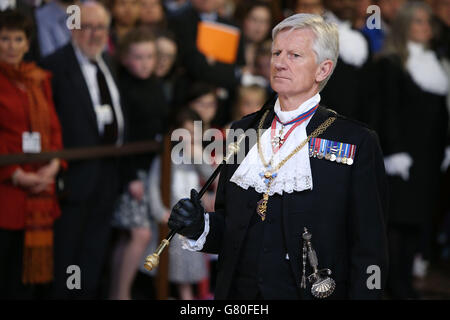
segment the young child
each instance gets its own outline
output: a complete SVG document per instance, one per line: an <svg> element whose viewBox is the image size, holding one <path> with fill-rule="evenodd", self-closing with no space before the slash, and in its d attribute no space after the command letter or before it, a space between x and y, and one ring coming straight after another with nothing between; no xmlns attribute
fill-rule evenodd
<svg viewBox="0 0 450 320"><path fill-rule="evenodd" d="M218 102L215 87L205 83L198 82L191 85L188 92L187 101L188 107L196 112L200 117L203 124L203 130L206 130L212 127L212 123L215 117L218 110Z"/></svg>
<svg viewBox="0 0 450 320"><path fill-rule="evenodd" d="M168 30L163 29L156 32L157 66L156 64L155 72L156 76L160 78L162 82L165 96L171 106L175 106L176 96L176 89L178 78L178 74L176 66L176 60L178 49L174 35Z"/></svg>
<svg viewBox="0 0 450 320"><path fill-rule="evenodd" d="M112 17L112 21L110 31L110 36L108 46L108 51L111 55L115 55L119 43L123 37L137 25L139 18L140 13L140 9L141 3L137 0L106 0L107 6L111 13Z"/></svg>
<svg viewBox="0 0 450 320"><path fill-rule="evenodd" d="M239 86L238 91L236 102L233 108L232 116L232 120L235 121L240 119L247 115L248 115L257 111L261 108L267 99L267 93L265 88L259 85L255 84L244 86Z"/></svg>
<svg viewBox="0 0 450 320"><path fill-rule="evenodd" d="M119 71L119 84L124 112L128 125L128 142L147 140L158 140L165 133L168 110L159 80L153 75L156 63L156 48L154 36L145 27L133 30L124 37L119 47L119 58L122 66ZM119 201L112 224L119 229L119 240L115 248L110 295L111 299L131 299L130 289L141 258L151 238L151 224L167 220L167 215L154 213L151 217L148 205L147 175L154 153L126 157L122 162L122 172L124 191Z"/></svg>
<svg viewBox="0 0 450 320"><path fill-rule="evenodd" d="M176 114L174 128L181 128L186 129L189 134L189 138L185 139L181 142L183 146L182 150L188 154L176 154L172 151L171 182L171 200L170 209L164 206L160 195L161 160L159 157L155 159L152 165L149 177L149 192L150 206L155 215L162 216L169 213L171 208L179 199L189 197L191 188L199 191L201 186L201 179L207 179L213 171L213 167L206 163L198 164L193 164L193 161L186 161L182 162L181 159L189 160L193 158L196 152L202 153L202 148L201 141L194 142L194 121L199 121L202 119L193 111L186 108ZM182 300L190 300L194 299L194 294L193 285L208 277L206 257L203 253L189 251L182 248L182 237L176 234L169 245L169 281L177 285L179 298ZM213 209L214 196L210 196L207 192L202 199L205 208L208 212Z"/></svg>

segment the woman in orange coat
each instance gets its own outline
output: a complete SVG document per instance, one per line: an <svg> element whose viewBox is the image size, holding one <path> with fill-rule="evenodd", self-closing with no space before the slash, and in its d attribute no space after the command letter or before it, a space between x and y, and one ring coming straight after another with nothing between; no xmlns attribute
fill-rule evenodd
<svg viewBox="0 0 450 320"><path fill-rule="evenodd" d="M61 166L59 159L54 159L47 163L40 163L0 166L0 298L32 298L37 284L51 283L53 275L53 222L60 214L54 185L55 177ZM26 17L15 11L0 12L0 155L27 152L36 152L62 149L61 128L53 105L50 83L50 74L31 63L23 62L23 56L28 51L31 26Z"/></svg>

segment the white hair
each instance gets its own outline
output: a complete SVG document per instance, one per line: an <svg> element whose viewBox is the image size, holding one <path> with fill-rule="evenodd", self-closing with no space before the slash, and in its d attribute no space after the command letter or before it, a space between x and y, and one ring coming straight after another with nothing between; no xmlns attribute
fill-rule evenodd
<svg viewBox="0 0 450 320"><path fill-rule="evenodd" d="M313 14L295 14L285 19L273 28L272 33L272 40L275 40L276 35L281 31L286 30L292 30L309 29L314 33L315 37L313 44L313 50L316 55L316 62L319 64L327 60L331 60L333 63L333 69L329 76L319 84L319 92L323 89L330 78L336 66L339 54L339 35L337 27L334 23L327 23L321 16Z"/></svg>

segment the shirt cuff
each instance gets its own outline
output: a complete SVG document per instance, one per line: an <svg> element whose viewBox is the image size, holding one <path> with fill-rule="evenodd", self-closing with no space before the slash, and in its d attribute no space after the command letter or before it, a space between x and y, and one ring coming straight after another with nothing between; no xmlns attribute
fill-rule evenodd
<svg viewBox="0 0 450 320"><path fill-rule="evenodd" d="M198 251L202 250L204 245L206 241L206 238L209 232L210 227L209 224L209 214L205 212L204 217L204 231L200 237L196 240L189 239L185 237L182 237L182 248L186 250L193 251Z"/></svg>

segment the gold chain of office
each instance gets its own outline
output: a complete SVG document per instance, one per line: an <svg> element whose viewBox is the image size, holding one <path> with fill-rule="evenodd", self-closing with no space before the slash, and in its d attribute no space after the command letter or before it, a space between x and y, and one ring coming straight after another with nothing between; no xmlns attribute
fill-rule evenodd
<svg viewBox="0 0 450 320"><path fill-rule="evenodd" d="M267 190L264 194L262 199L258 201L257 208L257 212L260 216L263 222L265 220L267 208L267 203L269 199L269 195L271 183L274 178L274 174L293 156L298 152L313 138L317 137L327 130L327 129L336 119L336 117L330 117L326 120L318 127L303 141L284 159L273 169L269 170L264 173L264 178L268 179ZM273 155L269 165L265 160L262 150L262 147L260 142L261 136L261 131L264 123L269 111L266 111L260 121L258 128L257 140L257 144L259 156L263 164L266 169L271 167L272 163Z"/></svg>
<svg viewBox="0 0 450 320"><path fill-rule="evenodd" d="M322 134L336 119L336 117L331 117L326 120L317 128L301 143L284 159L271 171L276 172L293 156L305 146L310 140L310 139L315 138ZM262 128L269 111L266 111L261 120L258 127L257 144L259 155L264 166L264 167L268 167L269 164L266 162L264 156L262 152L262 147L260 141Z"/></svg>

